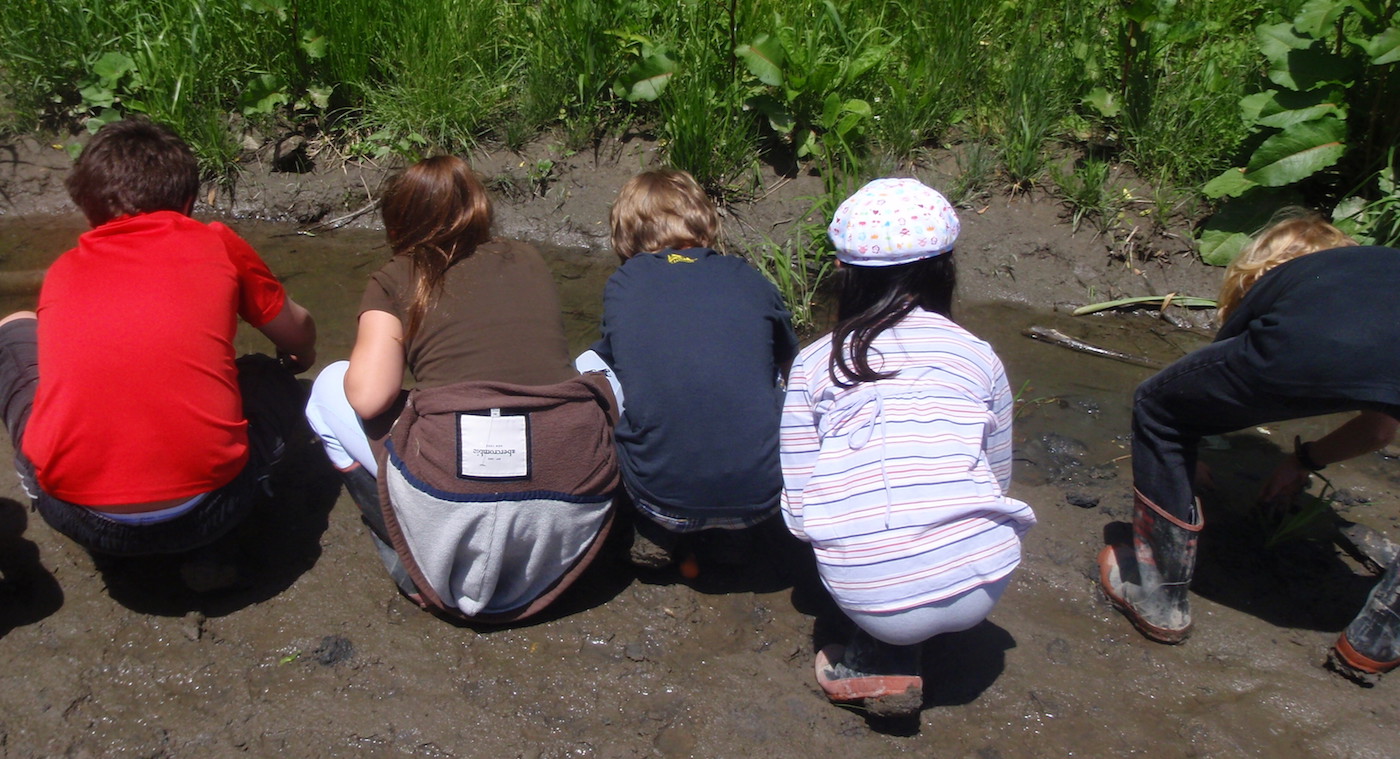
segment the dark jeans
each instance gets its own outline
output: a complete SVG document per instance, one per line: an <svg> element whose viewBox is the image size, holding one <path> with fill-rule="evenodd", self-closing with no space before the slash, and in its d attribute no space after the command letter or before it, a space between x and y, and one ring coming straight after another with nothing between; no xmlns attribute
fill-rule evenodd
<svg viewBox="0 0 1400 759"><path fill-rule="evenodd" d="M1308 397L1274 392L1260 388L1259 379L1236 369L1238 352L1243 348L1244 335L1213 343L1182 358L1138 386L1134 399L1132 463L1135 487L1147 498L1182 521L1192 522L1194 499L1193 482L1199 441L1204 436L1220 434L1271 422L1348 411L1377 410L1396 415L1400 409L1346 398Z"/></svg>
<svg viewBox="0 0 1400 759"><path fill-rule="evenodd" d="M293 376L272 357L251 354L237 360L245 417L249 420L249 461L234 480L207 495L195 508L169 521L137 525L114 522L85 507L60 500L44 493L35 480L34 468L22 452L22 442L38 380L36 321L19 319L0 328L0 408L15 450L16 469L38 512L51 527L93 552L121 556L178 553L205 546L221 537L249 515L259 494L269 494L267 482L272 468L282 458L287 440L300 427L303 392Z"/></svg>

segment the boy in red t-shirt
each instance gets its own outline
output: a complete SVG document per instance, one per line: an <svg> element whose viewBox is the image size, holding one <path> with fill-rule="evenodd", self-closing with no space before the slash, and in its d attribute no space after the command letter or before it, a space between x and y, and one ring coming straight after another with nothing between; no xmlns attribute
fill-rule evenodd
<svg viewBox="0 0 1400 759"><path fill-rule="evenodd" d="M0 320L0 408L16 451L17 469L40 514L51 526L97 554L128 555L182 552L209 544L245 518L300 417L301 390L291 373L307 369L315 360L315 321L285 291L253 249L223 224L198 222L189 217L199 185L198 165L188 146L168 128L143 119L129 119L104 126L86 147L66 181L69 194L94 227L48 269L36 312L19 312ZM280 361L257 355L235 359L233 341L239 316L266 335L277 348Z"/></svg>

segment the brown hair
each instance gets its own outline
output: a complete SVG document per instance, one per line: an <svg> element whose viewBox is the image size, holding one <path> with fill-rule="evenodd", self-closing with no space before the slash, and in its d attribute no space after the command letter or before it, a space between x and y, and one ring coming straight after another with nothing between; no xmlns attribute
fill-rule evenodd
<svg viewBox="0 0 1400 759"><path fill-rule="evenodd" d="M1354 245L1356 241L1312 211L1294 207L1281 210L1268 227L1260 231L1228 266L1217 301L1217 318L1223 322L1262 276L1276 266L1304 255L1323 250Z"/></svg>
<svg viewBox="0 0 1400 759"><path fill-rule="evenodd" d="M482 243L489 239L492 220L492 206L483 186L467 162L454 156L437 156L419 161L392 179L383 200L382 215L389 243L395 255L411 256L415 275L415 291L409 307L405 341L412 340L449 266L472 253Z"/></svg>
<svg viewBox="0 0 1400 759"><path fill-rule="evenodd" d="M92 226L96 227L120 217L163 210L186 212L198 191L200 181L198 162L187 144L170 128L141 117L130 117L103 126L85 147L66 180L65 185L72 200L83 212Z"/></svg>
<svg viewBox="0 0 1400 759"><path fill-rule="evenodd" d="M712 246L719 235L719 216L705 192L691 175L683 171L665 169L644 172L630 179L622 188L610 211L611 240L614 251L623 259L642 253L671 249Z"/></svg>

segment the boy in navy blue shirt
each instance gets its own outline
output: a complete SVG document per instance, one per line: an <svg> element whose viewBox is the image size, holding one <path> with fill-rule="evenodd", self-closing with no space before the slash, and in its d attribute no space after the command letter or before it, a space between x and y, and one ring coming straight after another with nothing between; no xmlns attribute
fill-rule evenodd
<svg viewBox="0 0 1400 759"><path fill-rule="evenodd" d="M579 370L607 369L623 410L615 431L622 480L638 511L632 561L641 567L658 568L670 564L676 535L707 529L743 529L776 514L782 482L778 456L779 419L782 399L780 377L797 351L790 316L776 288L742 259L719 254L711 248L719 233L718 215L701 187L685 171L659 170L638 174L623 187L610 213L612 247L623 262L606 284L601 339L579 359Z"/></svg>

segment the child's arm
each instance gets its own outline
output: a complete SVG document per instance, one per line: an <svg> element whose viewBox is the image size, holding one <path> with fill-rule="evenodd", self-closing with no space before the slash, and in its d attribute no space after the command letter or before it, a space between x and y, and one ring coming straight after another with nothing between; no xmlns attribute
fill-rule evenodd
<svg viewBox="0 0 1400 759"><path fill-rule="evenodd" d="M315 363L317 334L314 319L306 309L287 296L282 308L276 317L258 328L276 347L279 357L293 373L300 373L308 369Z"/></svg>
<svg viewBox="0 0 1400 759"><path fill-rule="evenodd" d="M1014 401L1004 369L998 360L994 366L992 408L994 427L988 435L985 444L987 457L992 471L1004 494L1011 486L1012 465L1012 422L1014 414Z"/></svg>
<svg viewBox="0 0 1400 759"><path fill-rule="evenodd" d="M781 508L785 522L792 534L800 540L808 541L803 525L803 512L802 493L816 465L820 448L820 438L814 422L815 418L804 372L800 364L795 364L790 378L781 419L780 438L780 454L784 484L781 499Z"/></svg>
<svg viewBox="0 0 1400 759"><path fill-rule="evenodd" d="M1304 444L1305 455L1311 464L1319 468L1381 449L1392 442L1400 425L1400 421L1380 411L1363 411L1320 439ZM1260 503L1283 502L1291 501L1306 485L1312 470L1305 466L1301 457L1296 454L1285 456L1262 488L1259 498Z"/></svg>
<svg viewBox="0 0 1400 759"><path fill-rule="evenodd" d="M371 419L389 409L397 398L402 387L406 359L402 321L386 311L368 310L360 315L356 341L352 350L345 378L345 389L347 400L361 419Z"/></svg>

